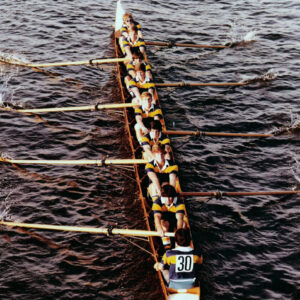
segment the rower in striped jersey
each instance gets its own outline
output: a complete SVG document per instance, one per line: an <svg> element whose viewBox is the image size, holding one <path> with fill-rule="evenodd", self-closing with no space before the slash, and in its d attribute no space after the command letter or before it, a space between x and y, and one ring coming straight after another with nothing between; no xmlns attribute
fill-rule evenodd
<svg viewBox="0 0 300 300"><path fill-rule="evenodd" d="M199 267L203 262L203 257L199 251L194 250L191 246L191 238L190 233L188 229L178 229L175 233L175 238L176 246L174 249L166 251L162 259L161 263L155 263L154 268L158 271L162 271L164 277L170 288L175 289L188 289L193 288L196 284L196 279Z"/></svg>
<svg viewBox="0 0 300 300"><path fill-rule="evenodd" d="M144 65L141 65L141 69L137 69L136 72L136 77L132 78L128 75L125 79L125 83L127 88L129 92L133 98L133 102L141 103L141 93L146 92L150 93L151 95L153 104L155 104L155 92L154 94L155 89L155 85L152 80L152 75L151 77L147 75L146 74L145 70Z"/></svg>
<svg viewBox="0 0 300 300"><path fill-rule="evenodd" d="M145 43L140 32L141 32L141 30L134 22L132 18L128 18L126 21L127 26L127 30L126 31L121 29L121 36L119 40L119 42L123 55L131 60L132 60L132 54L135 53L142 53L144 57L145 55ZM122 28L125 29L125 27Z"/></svg>
<svg viewBox="0 0 300 300"><path fill-rule="evenodd" d="M184 220L185 210L185 206L182 200L178 196L174 187L167 183L162 185L162 189L161 196L155 199L152 206L152 210L154 215L155 227L162 237L163 246L167 249L170 249L171 245L170 238L164 236L165 232L170 232L176 229L185 228L186 224Z"/></svg>
<svg viewBox="0 0 300 300"><path fill-rule="evenodd" d="M137 77L136 70L138 70L142 68L142 66L144 66L146 74L146 77L148 77L152 79L151 67L150 64L149 64L144 61L144 57L143 54L139 53L133 53L132 56L132 61L131 61L126 65L127 73L132 77L130 78L135 78Z"/></svg>
<svg viewBox="0 0 300 300"><path fill-rule="evenodd" d="M152 153L152 147L154 144L158 144L165 150L166 154L165 153L165 158L169 160L171 159L170 153L171 153L170 139L166 135L162 133L162 127L161 122L157 120L153 120L150 124L150 132L143 136L141 140L141 144L145 153L145 159L151 161L155 158L154 157Z"/></svg>
<svg viewBox="0 0 300 300"><path fill-rule="evenodd" d="M165 152L160 145L156 144L152 147L152 153L155 159L145 165L145 171L148 176L149 180L149 184L148 191L153 201L157 198L161 196L161 186L163 183L167 183L171 185L176 189L177 180L178 166L171 160L165 159Z"/></svg>
<svg viewBox="0 0 300 300"><path fill-rule="evenodd" d="M123 25L121 29L120 30L121 36L125 37L125 39L128 35L128 28L133 28L131 27L136 26L138 32L138 36L141 38L143 38L142 30L141 29L141 25L133 19L133 18L132 14L128 13L125 13L123 16Z"/></svg>
<svg viewBox="0 0 300 300"><path fill-rule="evenodd" d="M162 118L162 113L160 108L152 103L152 97L150 93L146 92L144 92L141 96L142 101L141 106L135 108L135 115L136 123L134 127L135 128L137 140L141 143L142 137L149 132L150 125L151 121L156 120L161 120Z"/></svg>

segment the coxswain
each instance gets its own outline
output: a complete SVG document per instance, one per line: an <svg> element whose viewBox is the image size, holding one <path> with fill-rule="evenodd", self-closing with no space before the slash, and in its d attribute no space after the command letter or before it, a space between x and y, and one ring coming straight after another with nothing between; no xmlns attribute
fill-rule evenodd
<svg viewBox="0 0 300 300"><path fill-rule="evenodd" d="M144 92L141 96L141 104L139 107L135 108L135 115L136 123L134 127L136 132L136 136L138 141L141 142L142 137L149 132L150 124L152 120L161 120L162 118L162 113L160 108L152 103L152 96L149 92Z"/></svg>
<svg viewBox="0 0 300 300"><path fill-rule="evenodd" d="M149 185L148 190L153 202L156 198L161 196L161 186L165 183L172 185L176 189L178 166L171 160L165 159L165 152L159 144L155 144L152 148L152 153L154 158L151 162L147 163L145 167L145 171L148 176L149 180Z"/></svg>
<svg viewBox="0 0 300 300"><path fill-rule="evenodd" d="M165 153L165 158L169 160L171 159L171 151L170 140L167 135L163 134L162 131L162 127L161 122L157 120L153 120L150 124L150 132L143 136L141 140L141 144L146 155L145 158L151 161L155 158L154 157L152 153L152 146L155 144L159 144L165 150L166 154Z"/></svg>
<svg viewBox="0 0 300 300"><path fill-rule="evenodd" d="M171 250L167 250L162 259L162 261L155 264L154 267L157 271L162 271L165 279L168 284L169 288L176 289L190 289L196 286L196 278L198 273L199 267L203 262L203 257L198 251L194 250L191 246L191 237L189 229L178 229L175 233L175 237L176 247Z"/></svg>
<svg viewBox="0 0 300 300"><path fill-rule="evenodd" d="M159 197L153 202L152 209L154 216L154 220L156 229L160 234L162 238L163 246L168 250L171 246L171 242L169 237L164 236L165 232L174 231L176 229L185 228L186 224L184 220L185 212L185 206L182 200L178 196L174 187L168 183L162 185L161 197Z"/></svg>

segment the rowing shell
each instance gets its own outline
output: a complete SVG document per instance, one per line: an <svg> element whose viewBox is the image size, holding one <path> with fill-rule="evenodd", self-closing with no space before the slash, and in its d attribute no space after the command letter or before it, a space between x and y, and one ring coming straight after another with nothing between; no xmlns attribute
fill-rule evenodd
<svg viewBox="0 0 300 300"><path fill-rule="evenodd" d="M137 183L139 192L139 196L144 214L147 230L155 230L153 219L150 217L149 212L151 209L151 203L147 199L147 181L144 175L144 170L145 166L138 165L134 165ZM187 290L179 290L169 289L166 284L160 271L158 274L159 279L165 299L174 300L200 300L200 286ZM135 132L133 127L135 123L135 118L133 110L124 108L125 124L129 138L129 142L132 153L133 159L142 158L142 153L141 148L135 136ZM125 12L123 8L120 0L118 0L117 3L115 26L115 45L116 57L120 58L123 56L119 47L118 38L120 34L119 30L122 26L123 21L122 18ZM118 77L122 100L125 103L131 102L131 98L127 91L126 87L124 86L123 79L126 74L126 67L120 63L117 65ZM150 237L149 242L156 261L156 262L161 259L157 250L161 242L160 238L156 238ZM163 131L167 131L163 117L162 122ZM185 213L185 220L189 229L189 224L186 212ZM177 182L177 191L181 192L179 181ZM159 105L159 99L156 90L155 96ZM148 62L147 57L145 58L146 62Z"/></svg>

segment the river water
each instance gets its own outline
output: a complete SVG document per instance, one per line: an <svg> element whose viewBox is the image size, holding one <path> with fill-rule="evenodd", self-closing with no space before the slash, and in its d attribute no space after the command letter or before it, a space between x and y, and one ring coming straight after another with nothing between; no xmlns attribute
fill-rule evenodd
<svg viewBox="0 0 300 300"><path fill-rule="evenodd" d="M221 44L244 41L235 47L222 50L148 47L147 52L157 81L232 82L250 79L258 79L256 83L243 87L168 88L158 90L168 129L199 130L222 132L271 132L282 126L295 125L299 120L300 4L297 0L283 1L255 0L241 1L185 0L179 1L124 1L123 5L141 22L146 39L151 40ZM204 259L201 275L202 299L300 299L299 232L299 196L225 197L221 200L211 199L205 204L197 197L185 199L196 246L202 248ZM0 235L0 299L161 299L162 295L151 256L142 249L150 250L147 242L121 238L72 233L9 229L2 227ZM101 167L16 166L3 164L0 169L0 214L3 219L24 222L84 226L104 226L111 225L122 228L144 228L145 224L131 168ZM15 1L1 0L0 43L1 56L32 62L72 61L114 56L112 36L116 1L101 0L93 1L31 0ZM265 139L253 139L208 137L201 139L171 137L173 148L180 170L180 178L183 191L251 191L300 189L299 175L299 136L288 135ZM122 113L117 111L43 114L39 116L2 111L0 115L0 155L17 159L65 159L128 158L131 154L128 147ZM87 66L49 69L49 73L2 63L1 70L0 91L2 106L9 105L27 108L86 105L98 103L120 102L115 65L104 65L99 68Z"/></svg>

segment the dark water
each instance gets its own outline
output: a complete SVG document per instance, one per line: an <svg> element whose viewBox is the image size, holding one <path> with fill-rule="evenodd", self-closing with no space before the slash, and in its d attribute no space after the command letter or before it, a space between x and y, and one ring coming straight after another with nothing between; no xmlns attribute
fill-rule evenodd
<svg viewBox="0 0 300 300"><path fill-rule="evenodd" d="M165 89L159 91L167 126L171 129L235 132L269 132L281 126L287 126L299 120L299 75L300 1L177 1L144 1L122 1L143 25L145 38L160 40L171 39L181 42L216 44L242 40L248 35L253 42L217 52L209 50L148 48L148 54L157 81L238 81L268 74L276 79L239 88L203 88ZM202 299L300 299L299 232L299 196L265 197L211 199L207 204L202 204L199 198L186 199L191 224L196 244L202 247L205 261L201 273ZM122 238L70 233L21 230L2 229L0 236L0 299L162 299L151 256ZM110 224L125 228L145 228L132 171L117 168L32 166L20 167L2 165L0 171L0 216L16 221L70 225L105 226ZM114 56L111 36L115 10L115 1L43 1L39 0L17 1L1 0L0 51L19 59L35 62L69 61ZM172 138L173 147L180 170L181 185L184 191L252 191L300 188L299 177L299 136L285 136L274 139L208 138L202 139ZM18 159L38 159L125 158L130 156L125 134L122 113L108 111L96 113L58 113L42 115L42 119L10 112L1 112L0 151L3 155ZM59 68L48 70L59 74L53 75L8 65L0 65L1 75L0 91L3 102L30 108L83 105L98 103L120 102L115 66ZM148 243L141 241L134 242L149 250Z"/></svg>

